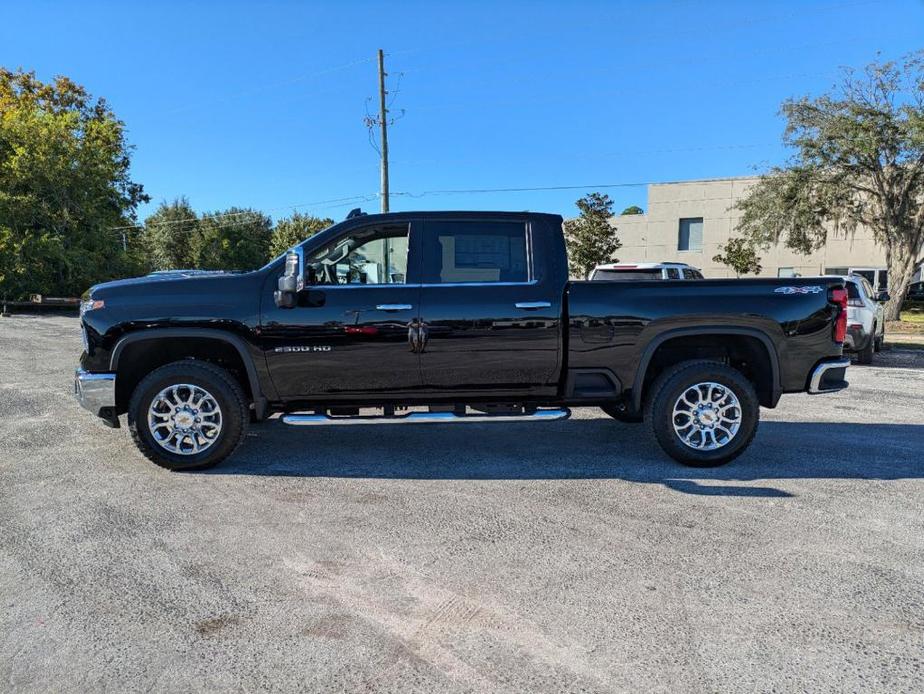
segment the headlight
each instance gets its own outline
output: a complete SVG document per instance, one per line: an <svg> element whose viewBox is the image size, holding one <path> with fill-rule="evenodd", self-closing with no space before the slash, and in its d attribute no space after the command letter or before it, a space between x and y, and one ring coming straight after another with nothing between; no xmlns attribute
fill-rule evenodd
<svg viewBox="0 0 924 694"><path fill-rule="evenodd" d="M89 311L99 309L104 307L105 303L103 300L97 300L89 299L81 302L80 309L80 316L83 317L83 315Z"/></svg>
<svg viewBox="0 0 924 694"><path fill-rule="evenodd" d="M105 304L103 300L86 299L81 302L79 311L81 319L79 323L84 351L89 352L89 344L86 324L84 323L83 318L87 312L103 308Z"/></svg>

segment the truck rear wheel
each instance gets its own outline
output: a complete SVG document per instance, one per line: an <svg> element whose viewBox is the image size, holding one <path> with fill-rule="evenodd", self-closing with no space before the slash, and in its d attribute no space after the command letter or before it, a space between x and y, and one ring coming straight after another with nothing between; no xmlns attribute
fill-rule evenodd
<svg viewBox="0 0 924 694"><path fill-rule="evenodd" d="M218 464L230 455L243 440L249 418L247 400L240 385L227 371L210 363L194 360L183 360L160 367L143 378L133 392L128 409L128 424L133 439L141 452L155 464L171 470L201 469Z"/></svg>
<svg viewBox="0 0 924 694"><path fill-rule="evenodd" d="M646 418L655 438L666 453L679 462L692 467L712 467L724 464L734 459L746 449L755 435L759 420L759 402L753 384L736 369L717 362L692 361L678 364L662 373L652 386L646 405Z"/></svg>

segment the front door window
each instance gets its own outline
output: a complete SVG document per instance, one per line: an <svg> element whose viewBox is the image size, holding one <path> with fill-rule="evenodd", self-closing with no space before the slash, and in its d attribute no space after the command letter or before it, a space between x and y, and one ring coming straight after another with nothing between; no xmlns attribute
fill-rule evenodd
<svg viewBox="0 0 924 694"><path fill-rule="evenodd" d="M331 244L312 253L307 260L312 284L321 285L372 285L405 284L407 280L408 254L408 225L397 226L365 228L338 239Z"/></svg>

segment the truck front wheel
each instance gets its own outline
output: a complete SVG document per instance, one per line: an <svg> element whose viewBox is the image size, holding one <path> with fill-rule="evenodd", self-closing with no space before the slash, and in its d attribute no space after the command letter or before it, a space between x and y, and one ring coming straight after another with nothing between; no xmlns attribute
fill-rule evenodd
<svg viewBox="0 0 924 694"><path fill-rule="evenodd" d="M759 402L753 385L743 374L731 367L717 362L692 361L681 363L668 369L658 377L652 386L646 405L646 418L655 438L667 454L683 464L695 467L713 467L727 463L742 453L752 441L757 429L759 418Z"/></svg>
<svg viewBox="0 0 924 694"><path fill-rule="evenodd" d="M148 374L135 388L129 403L128 422L132 437L141 452L154 463L171 470L200 469L218 464L232 453L243 440L249 418L247 401L240 385L226 370L210 363L194 360L184 360L165 365Z"/></svg>

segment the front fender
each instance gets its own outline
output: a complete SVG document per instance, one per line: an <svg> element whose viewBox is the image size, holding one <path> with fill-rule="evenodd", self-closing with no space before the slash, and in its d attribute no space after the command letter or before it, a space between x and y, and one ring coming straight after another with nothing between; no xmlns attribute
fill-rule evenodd
<svg viewBox="0 0 924 694"><path fill-rule="evenodd" d="M250 345L241 337L232 333L217 329L189 327L173 327L171 328L150 328L128 333L119 338L110 354L109 368L110 372L117 373L119 369L119 361L127 347L142 341L164 339L189 338L199 338L219 340L232 346L240 356L245 368L250 388L253 394L257 417L262 418L265 412L268 399L274 399L275 395L265 372L265 361L261 370L256 367L263 355L256 346Z"/></svg>

